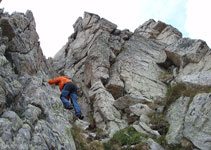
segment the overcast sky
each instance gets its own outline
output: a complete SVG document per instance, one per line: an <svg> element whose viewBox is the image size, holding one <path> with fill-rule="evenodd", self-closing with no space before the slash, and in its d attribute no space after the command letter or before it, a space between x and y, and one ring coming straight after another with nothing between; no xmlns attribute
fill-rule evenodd
<svg viewBox="0 0 211 150"><path fill-rule="evenodd" d="M45 56L48 57L53 57L66 43L69 37L73 32L73 25L79 16L83 17L84 11L85 11L97 14L101 17L106 19L116 24L119 29L128 29L133 32L139 26L151 18L157 21L160 20L175 27L183 33L183 37L187 37L195 39L201 39L206 41L209 46L211 46L211 23L210 19L211 11L210 7L211 1L209 0L129 0L72 0L5 0L1 1L0 8L4 8L4 11L11 13L15 11L25 13L27 9L32 11L36 22L36 28L40 38L41 47Z"/></svg>

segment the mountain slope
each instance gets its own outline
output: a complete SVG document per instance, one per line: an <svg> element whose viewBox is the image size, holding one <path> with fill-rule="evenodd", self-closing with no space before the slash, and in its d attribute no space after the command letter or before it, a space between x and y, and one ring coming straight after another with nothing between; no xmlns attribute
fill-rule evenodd
<svg viewBox="0 0 211 150"><path fill-rule="evenodd" d="M170 149L174 146L180 146L184 149L192 148L208 150L211 148L211 135L209 130L211 126L210 113L210 70L211 66L210 59L210 50L205 41L182 38L182 34L176 28L159 21L149 20L139 27L133 33L128 30L119 30L115 24L95 14L85 12L83 18L79 17L74 25L74 33L69 37L68 41L60 51L52 58L46 60L39 45L39 38L36 30L36 26L32 12L27 10L26 14L18 13L10 14L2 13L0 19L1 34L0 45L0 64L1 68L0 83L0 110L1 114L0 123L1 134L0 143L0 149L7 149L79 149L78 141L72 129L79 127L86 129L86 134L88 143L94 140L105 142L121 131L130 131L132 126L136 131L146 135L141 144L146 145L144 149ZM47 80L60 75L67 75L78 85L78 101L85 116L84 121L74 120L74 112L64 109L60 99L60 93L57 87L48 85ZM134 149L141 145L137 142L134 148L129 145L118 145L120 149L125 148ZM161 139L166 136L166 144L160 143L156 139ZM105 136L99 138L97 129L102 131Z"/></svg>

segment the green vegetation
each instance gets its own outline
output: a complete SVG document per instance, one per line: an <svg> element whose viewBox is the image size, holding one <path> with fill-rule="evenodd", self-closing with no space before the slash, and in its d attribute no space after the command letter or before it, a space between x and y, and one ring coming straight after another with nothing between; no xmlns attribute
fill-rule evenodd
<svg viewBox="0 0 211 150"><path fill-rule="evenodd" d="M99 140L104 139L108 137L102 129L96 128L94 120L92 114L88 117L89 123L90 121L91 126L89 130L96 133L96 137L94 139L88 140L84 138L83 133L86 133L90 131L85 131L73 125L71 130L76 146L77 150L150 150L149 146L146 141L149 138L149 135L137 132L133 127L128 127L117 132L114 135L110 140L104 143L94 140ZM193 147L192 143L187 140L188 146L179 144L174 145L168 144L165 138L169 128L169 124L166 118L166 113L170 105L176 101L179 97L184 96L190 97L191 101L196 94L204 92L211 92L211 89L205 89L189 88L184 84L180 83L171 87L171 86L168 87L166 97L161 100L157 100L152 103L148 104L150 108L154 109L155 111L147 116L151 119L150 120L151 128L158 131L162 136L159 138L150 137L158 143L165 149L178 150L185 150L192 149ZM156 111L162 107L164 107L163 111ZM127 122L133 122L134 118L133 118Z"/></svg>
<svg viewBox="0 0 211 150"><path fill-rule="evenodd" d="M163 102L165 103L163 104L166 108L166 110L168 109L171 104L175 102L179 97L183 96L190 97L192 102L194 96L200 93L207 93L211 92L211 89L209 88L199 88L201 89L195 88L190 88L186 86L186 85L182 83L179 83L175 85L171 87L171 86L168 87L166 97Z"/></svg>
<svg viewBox="0 0 211 150"><path fill-rule="evenodd" d="M95 128L95 122L93 114L89 114L88 119L89 124L90 122L90 128L93 129Z"/></svg>
<svg viewBox="0 0 211 150"><path fill-rule="evenodd" d="M172 144L168 145L166 140L165 137L166 136L162 136L159 138L154 140L159 144L163 146L162 147L165 149L172 150L192 150L194 147L192 143L188 141L187 140L187 139L183 139L183 141L186 140L186 143L189 143L186 145L176 144Z"/></svg>
<svg viewBox="0 0 211 150"><path fill-rule="evenodd" d="M99 140L102 139L110 137L109 136L109 135L105 133L102 129L98 128L93 129L95 130L91 130L96 133L96 135L95 139Z"/></svg>
<svg viewBox="0 0 211 150"><path fill-rule="evenodd" d="M176 100L182 96L190 97L190 103L191 103L195 95L199 94L200 93L210 93L211 91L211 89L209 88L200 88L202 89L195 88L191 88L182 83L179 83L173 86L168 86L167 93L165 98L161 100L157 100L153 102L155 103L149 104L149 107L155 110L154 112L148 115L148 116L150 119L151 128L154 130L158 130L161 135L161 137L157 139L153 139L159 144L166 149L177 150L189 150L192 145L188 147L183 147L183 146L179 144L173 145L168 145L166 140L165 137L167 133L169 128L169 124L166 119L166 114L171 104L173 104ZM163 105L164 109L163 112L157 112L156 110L160 107L162 107Z"/></svg>
<svg viewBox="0 0 211 150"><path fill-rule="evenodd" d="M164 113L153 113L150 117L150 121L151 127L153 130L157 130L161 135L166 135L168 131L170 125L169 124L167 120L166 121L166 117Z"/></svg>
<svg viewBox="0 0 211 150"><path fill-rule="evenodd" d="M129 150L132 148L129 146L133 145L137 145L141 143L144 139L148 138L148 135L141 133L137 132L133 127L128 127L126 128L121 130L115 133L114 135L108 142L104 143L104 146L105 150L115 150L120 149L122 148L122 150ZM133 149L135 150L136 148L134 147ZM125 147L123 148L121 147Z"/></svg>
<svg viewBox="0 0 211 150"><path fill-rule="evenodd" d="M103 150L103 144L101 142L97 141L93 141L89 143L85 138L84 139L83 133L85 133L89 131L85 131L74 125L73 126L71 129L72 135L75 142L76 148L78 150Z"/></svg>
<svg viewBox="0 0 211 150"><path fill-rule="evenodd" d="M126 49L123 45L120 49L120 52L127 50Z"/></svg>
<svg viewBox="0 0 211 150"><path fill-rule="evenodd" d="M164 72L160 74L159 74L158 78L161 80L164 80L172 77L173 76L172 72Z"/></svg>

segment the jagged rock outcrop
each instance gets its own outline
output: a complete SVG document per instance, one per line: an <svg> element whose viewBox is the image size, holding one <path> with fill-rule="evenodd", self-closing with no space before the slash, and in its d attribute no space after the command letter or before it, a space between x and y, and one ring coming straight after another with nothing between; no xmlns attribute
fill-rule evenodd
<svg viewBox="0 0 211 150"><path fill-rule="evenodd" d="M155 20L151 19L147 21L142 25L137 28L134 33L142 36L148 39L152 39L158 41L159 41L168 45L174 44L176 42L181 38L182 38L182 33L175 28L160 21L156 22Z"/></svg>
<svg viewBox="0 0 211 150"><path fill-rule="evenodd" d="M164 125L152 125L152 114L165 114L167 111L167 119L170 126L166 138L168 144L180 144L185 147L184 141L193 147L198 149L207 150L211 148L210 138L211 135L209 130L211 126L210 113L210 93L197 94L193 97L185 95L181 96L170 106L164 106L165 97L168 92L168 88L178 83L183 83L188 87L201 88L205 89L210 87L210 50L204 41L182 38L182 34L175 28L160 21L149 20L134 31L134 33L128 30L119 30L115 24L95 14L85 12L83 18L79 17L73 26L74 32L68 39L67 43L63 47L54 57L47 60L43 54L39 44L39 37L36 31L36 25L32 12L27 11L26 14L20 13L15 13L11 15L3 12L0 17L0 106L0 149L56 149L73 150L78 148L71 134L72 125L79 126L85 130L90 130L94 128L100 128L107 136L100 139L96 133L86 133L83 135L89 139L105 142L109 140L116 132L129 126L133 127L136 131L146 135L144 141L145 147L149 149L170 149L165 145L161 145L154 139L160 139L165 136L166 132L159 129ZM47 84L46 80L59 75L67 75L78 85L78 101L83 113L85 117L84 121L74 121L74 111L69 111L64 109L61 102L58 88Z"/></svg>
<svg viewBox="0 0 211 150"><path fill-rule="evenodd" d="M169 131L167 135L167 139L168 143L180 143L184 137L188 139L196 146L201 149L205 150L209 150L211 147L211 143L210 141L211 137L209 128L210 128L211 121L209 118L210 114L211 115L209 110L211 106L210 101L210 92L209 94L205 93L201 94L196 95L190 103L190 98L184 97L182 97L175 102L169 110L168 115L168 119L171 125Z"/></svg>
<svg viewBox="0 0 211 150"><path fill-rule="evenodd" d="M11 15L5 13L0 16L0 91L1 95L0 98L0 111L1 115L0 120L0 149L4 150L15 149L19 150L36 149L76 149L71 134L69 121L72 117L72 113L64 110L59 98L59 94L58 90L52 88L43 81L48 79L48 71L49 66L45 58L39 45L39 38L36 30L35 21L31 11L27 11L26 14L20 13L15 13Z"/></svg>

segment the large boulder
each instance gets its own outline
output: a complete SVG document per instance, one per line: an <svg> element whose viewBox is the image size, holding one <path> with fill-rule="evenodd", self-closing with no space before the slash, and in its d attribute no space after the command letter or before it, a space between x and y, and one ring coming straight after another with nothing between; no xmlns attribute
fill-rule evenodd
<svg viewBox="0 0 211 150"><path fill-rule="evenodd" d="M192 102L189 106L189 108L185 116L184 125L184 136L190 140L193 144L199 148L204 150L208 150L211 149L211 133L210 135L211 120L210 115L211 117L211 110L210 112L211 106L211 94L209 93L202 93L204 94L199 94L195 96Z"/></svg>
<svg viewBox="0 0 211 150"><path fill-rule="evenodd" d="M184 120L186 113L188 109L188 106L190 99L189 97L180 97L169 109L168 113L167 114L167 119L170 124L169 131L168 129L168 134L166 135L166 139L169 145L170 144L177 144L181 143L183 136Z"/></svg>
<svg viewBox="0 0 211 150"><path fill-rule="evenodd" d="M166 58L166 54L165 53L162 49L163 47L157 43L150 41L147 40L143 38L135 36L134 36L130 38L130 40L125 43L124 47L125 51L124 49L117 57L116 65L120 78L124 83L124 89L125 93L138 96L143 97L143 96L149 99L156 99L160 97L160 98L165 96L166 91L166 87L161 81L160 82L158 77L159 75L162 71L158 65L157 64L157 63L164 62Z"/></svg>
<svg viewBox="0 0 211 150"><path fill-rule="evenodd" d="M179 40L175 43L176 44L171 45L166 48L166 53L169 59L177 66L181 66L182 68L188 64L189 63L199 63L201 60L206 54L209 50L209 48L205 42L201 40L194 40L187 38L183 38Z"/></svg>
<svg viewBox="0 0 211 150"><path fill-rule="evenodd" d="M170 124L170 128L166 137L166 139L170 145L171 144L181 143L184 137L191 141L195 146L201 149L205 150L209 150L211 147L211 143L209 142L211 138L210 129L211 123L210 114L211 98L210 93L204 93L196 95L191 101L189 97L182 97L177 100L169 109L168 115L168 120Z"/></svg>
<svg viewBox="0 0 211 150"><path fill-rule="evenodd" d="M182 33L175 28L160 21L156 21L152 19L150 19L140 26L135 30L134 34L144 37L148 39L153 39L166 44L169 45L173 44L179 40L181 37L182 39Z"/></svg>

